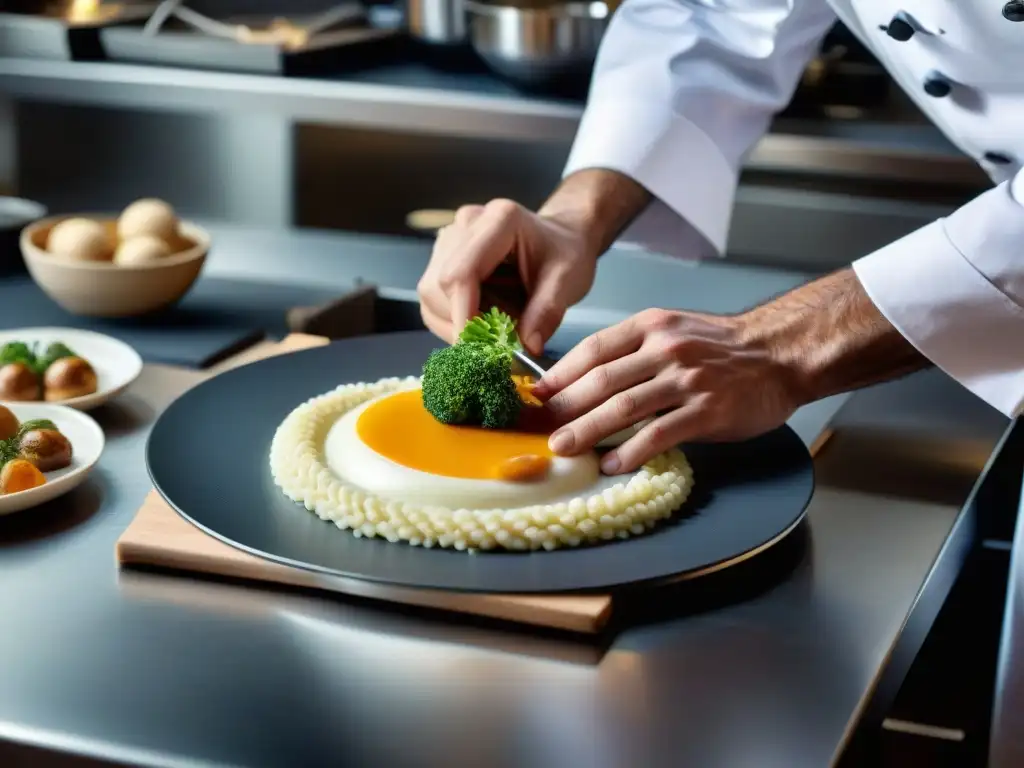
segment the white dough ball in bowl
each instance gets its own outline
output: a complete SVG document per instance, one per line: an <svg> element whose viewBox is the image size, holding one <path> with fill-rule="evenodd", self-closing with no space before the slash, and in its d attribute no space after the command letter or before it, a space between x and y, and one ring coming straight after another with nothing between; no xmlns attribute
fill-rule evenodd
<svg viewBox="0 0 1024 768"><path fill-rule="evenodd" d="M169 244L177 240L179 223L177 215L172 206L164 201L153 198L146 198L135 201L122 212L117 223L118 236L122 242L143 235L150 235L160 239Z"/></svg>
<svg viewBox="0 0 1024 768"><path fill-rule="evenodd" d="M189 221L181 221L176 243L168 246L173 253L159 258L142 259L147 255L152 255L156 246L147 246L148 254L135 253L131 256L140 260L128 263L122 250L120 261L84 261L53 256L45 249L50 232L61 220L48 217L26 227L21 231L20 244L25 264L33 280L53 301L72 314L95 317L119 318L140 316L167 308L183 298L199 276L210 248L210 235L199 226ZM99 222L107 231L107 237L111 244L116 243L116 219L102 214L84 214L83 217Z"/></svg>
<svg viewBox="0 0 1024 768"><path fill-rule="evenodd" d="M90 219L78 217L64 220L55 225L50 232L46 245L49 253L60 256L81 261L109 261L112 254L112 244L107 230L100 222Z"/></svg>
<svg viewBox="0 0 1024 768"><path fill-rule="evenodd" d="M167 242L153 235L140 235L121 242L114 255L114 263L120 265L132 265L143 264L165 258L171 254L171 248Z"/></svg>

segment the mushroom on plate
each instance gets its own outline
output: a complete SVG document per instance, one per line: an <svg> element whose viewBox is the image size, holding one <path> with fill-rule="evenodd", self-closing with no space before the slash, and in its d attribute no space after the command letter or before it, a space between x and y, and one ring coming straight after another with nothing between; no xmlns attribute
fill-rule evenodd
<svg viewBox="0 0 1024 768"><path fill-rule="evenodd" d="M74 356L60 358L52 363L46 370L44 376L44 393L46 401L61 401L95 393L98 388L98 380L95 371L88 361L80 357Z"/></svg>
<svg viewBox="0 0 1024 768"><path fill-rule="evenodd" d="M40 399L41 392L39 379L35 372L26 364L22 362L15 362L0 366L0 400L17 401L35 401Z"/></svg>
<svg viewBox="0 0 1024 768"><path fill-rule="evenodd" d="M11 410L4 406L0 405L0 441L8 440L18 434L20 425L18 419Z"/></svg>
<svg viewBox="0 0 1024 768"><path fill-rule="evenodd" d="M19 454L21 458L31 463L44 473L65 468L71 464L72 456L72 446L68 438L56 429L41 428L28 431L21 436L19 444Z"/></svg>

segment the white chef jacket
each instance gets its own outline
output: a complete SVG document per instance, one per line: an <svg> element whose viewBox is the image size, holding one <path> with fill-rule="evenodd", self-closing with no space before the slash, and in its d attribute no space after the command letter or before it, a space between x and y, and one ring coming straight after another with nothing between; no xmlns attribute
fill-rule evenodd
<svg viewBox="0 0 1024 768"><path fill-rule="evenodd" d="M806 66L837 17L864 42L911 98L961 150L978 160L997 185L954 212L853 263L854 270L874 304L921 353L985 401L1010 417L1024 409L1024 84L1024 0L625 0L610 24L597 59L591 93L564 175L586 168L612 169L633 178L653 194L656 200L632 224L622 239L661 253L689 258L724 252L738 176L743 160L767 129L773 115L787 105Z"/></svg>

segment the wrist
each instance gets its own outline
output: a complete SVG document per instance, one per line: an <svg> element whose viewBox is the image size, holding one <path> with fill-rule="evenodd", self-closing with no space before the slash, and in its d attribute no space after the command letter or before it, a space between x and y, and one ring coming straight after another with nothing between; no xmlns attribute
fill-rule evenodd
<svg viewBox="0 0 1024 768"><path fill-rule="evenodd" d="M824 396L818 393L818 372L813 360L806 353L808 333L804 320L790 313L774 312L772 302L733 316L740 348L758 354L768 361L771 376L781 384L795 407L803 406Z"/></svg>
<svg viewBox="0 0 1024 768"><path fill-rule="evenodd" d="M579 240L586 256L596 261L614 242L624 229L650 203L651 195L643 187L624 174L604 169L588 169L577 172L566 178L539 210L538 215L570 230Z"/></svg>
<svg viewBox="0 0 1024 768"><path fill-rule="evenodd" d="M576 243L580 254L587 261L595 264L606 249L603 234L596 222L595 218L589 209L567 207L549 208L545 206L538 211L538 215L543 219L555 225L565 233Z"/></svg>
<svg viewBox="0 0 1024 768"><path fill-rule="evenodd" d="M872 303L851 269L845 269L798 288L774 300L739 315L737 319L745 343L758 345L767 352L784 376L801 404L902 376L928 366L928 362L888 321Z"/></svg>

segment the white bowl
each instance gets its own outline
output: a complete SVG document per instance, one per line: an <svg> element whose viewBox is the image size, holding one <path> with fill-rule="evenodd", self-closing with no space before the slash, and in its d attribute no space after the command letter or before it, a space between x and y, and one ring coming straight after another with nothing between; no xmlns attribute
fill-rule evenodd
<svg viewBox="0 0 1024 768"><path fill-rule="evenodd" d="M44 474L47 480L43 486L12 494L0 494L0 516L25 510L47 502L67 493L81 484L87 477L101 456L105 445L104 433L98 424L88 415L64 406L42 403L15 403L7 406L21 422L34 419L50 419L70 441L72 448L72 461L69 467Z"/></svg>
<svg viewBox="0 0 1024 768"><path fill-rule="evenodd" d="M100 222L106 227L111 243L116 242L116 219L103 215L82 214L43 219L23 229L20 241L22 254L28 271L35 282L50 298L67 311L77 315L111 318L139 316L169 307L177 302L188 292L201 272L210 244L209 234L197 225L184 221L180 223L180 242L174 244L174 254L147 263L134 265L119 265L109 261L93 262L71 259L49 253L46 249L49 233L57 223L69 218L89 218Z"/></svg>
<svg viewBox="0 0 1024 768"><path fill-rule="evenodd" d="M62 342L91 364L97 375L98 389L95 393L52 403L82 410L90 410L108 401L124 391L140 376L144 362L134 349L120 340L94 332L71 328L45 327L20 329L0 332L0 345L19 340L31 346L36 345L41 349L54 342ZM0 403L11 406L11 402L0 399Z"/></svg>

